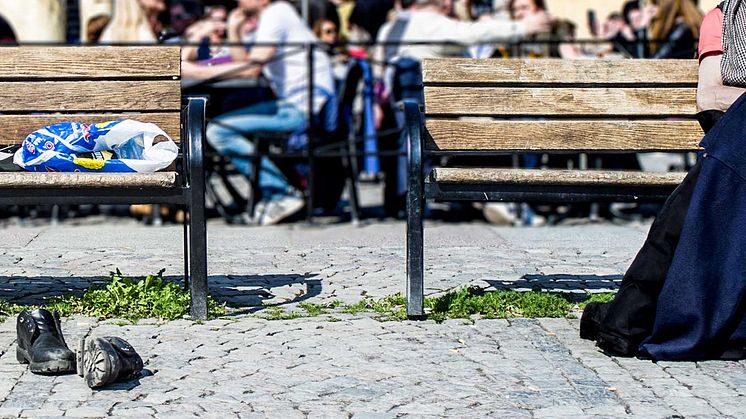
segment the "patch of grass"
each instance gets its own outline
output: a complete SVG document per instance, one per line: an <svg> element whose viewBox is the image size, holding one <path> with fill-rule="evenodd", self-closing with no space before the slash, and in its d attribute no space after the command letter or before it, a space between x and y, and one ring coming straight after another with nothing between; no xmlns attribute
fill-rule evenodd
<svg viewBox="0 0 746 419"><path fill-rule="evenodd" d="M8 317L16 316L22 311L26 309L26 307L8 302L4 300L0 300L0 322L4 321Z"/></svg>
<svg viewBox="0 0 746 419"><path fill-rule="evenodd" d="M73 296L53 298L46 308L50 310L56 310L63 316L69 316L75 314L101 318L120 318L135 322L144 318L156 318L170 320L181 318L189 313L190 298L189 293L178 284L163 280L163 269L155 275L151 275L139 280L133 280L125 277L118 271L111 274L111 281L102 287L92 287L81 297ZM208 295L208 318L214 318L225 314L225 308Z"/></svg>
<svg viewBox="0 0 746 419"><path fill-rule="evenodd" d="M303 313L291 311L288 311L281 307L277 306L273 306L268 308L267 308L266 312L261 317L267 320L290 320L298 318L305 317Z"/></svg>
<svg viewBox="0 0 746 419"><path fill-rule="evenodd" d="M342 303L340 300L334 300L327 303L320 304L310 303L299 303L297 306L305 311L305 317L313 317L325 314L329 314L329 310L334 310L340 307Z"/></svg>
<svg viewBox="0 0 746 419"><path fill-rule="evenodd" d="M383 298L379 300L375 300L371 298L367 298L351 305L343 306L342 311L349 314L357 314L363 312L376 312L381 320L402 320L406 319L406 299L402 294L398 293Z"/></svg>
<svg viewBox="0 0 746 419"><path fill-rule="evenodd" d="M565 317L569 315L573 306L564 295L533 291L529 292L503 291L486 292L480 288L469 287L453 291L439 297L425 299L425 307L430 309L429 318L438 321L457 318L468 318L473 315L478 315L483 318L501 318L524 317L532 318L541 317Z"/></svg>

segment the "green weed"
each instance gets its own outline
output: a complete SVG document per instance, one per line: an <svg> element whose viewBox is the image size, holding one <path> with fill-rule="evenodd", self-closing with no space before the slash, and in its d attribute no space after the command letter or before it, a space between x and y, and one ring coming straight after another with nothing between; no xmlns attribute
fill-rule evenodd
<svg viewBox="0 0 746 419"><path fill-rule="evenodd" d="M10 303L4 300L0 300L0 322L4 321L8 317L17 316L20 312L27 308L20 305Z"/></svg>
<svg viewBox="0 0 746 419"><path fill-rule="evenodd" d="M555 318L571 316L571 311L575 305L570 301L570 295L535 291L528 292L504 291L487 292L475 287L469 287L450 292L440 297L425 299L425 307L430 310L428 318L438 321L457 318L467 318L473 315L478 315L482 318L501 318L524 317L530 318L547 317ZM597 294L590 297L589 301L607 301L613 298L613 294ZM582 307L588 302L583 302Z"/></svg>
<svg viewBox="0 0 746 419"><path fill-rule="evenodd" d="M163 270L136 281L125 277L118 271L111 274L111 281L102 287L93 287L85 292L82 297L72 296L53 298L46 307L50 310L56 310L63 316L69 316L75 314L101 318L121 318L134 322L144 318L156 318L170 320L181 318L189 313L190 298L189 292L178 284L163 280ZM214 318L225 314L225 308L212 298L208 296L208 317Z"/></svg>
<svg viewBox="0 0 746 419"><path fill-rule="evenodd" d="M291 311L287 311L283 308L278 306L274 306L267 308L264 314L259 316L267 320L290 320L298 318L305 317L302 313L298 312Z"/></svg>

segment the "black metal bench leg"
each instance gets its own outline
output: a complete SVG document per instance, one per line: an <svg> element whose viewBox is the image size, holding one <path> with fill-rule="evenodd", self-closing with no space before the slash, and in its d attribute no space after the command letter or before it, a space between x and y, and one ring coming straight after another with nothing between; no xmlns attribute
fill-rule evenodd
<svg viewBox="0 0 746 419"><path fill-rule="evenodd" d="M351 219L353 224L355 225L359 224L360 218L359 198L357 180L358 171L357 160L356 146L354 132L351 132L347 142L347 150L345 162L348 176L351 211Z"/></svg>
<svg viewBox="0 0 746 419"><path fill-rule="evenodd" d="M186 290L190 289L190 272L189 249L190 249L189 244L190 231L189 230L189 219L190 215L188 206L184 205L183 208L184 213L183 230L184 259L184 287Z"/></svg>
<svg viewBox="0 0 746 419"><path fill-rule="evenodd" d="M259 137L255 135L250 139L254 145L254 155L250 158L252 161L252 165L249 182L251 189L246 208L249 218L252 222L257 219L256 216L256 204L264 198L261 195L260 182L262 158L263 158L262 151L260 148L261 144Z"/></svg>
<svg viewBox="0 0 746 419"><path fill-rule="evenodd" d="M188 209L186 220L187 224L185 238L187 242L188 252L184 257L188 258L189 278L188 282L191 296L191 315L193 319L207 319L207 241L205 211L205 179L203 145L205 130L205 110L206 100L202 98L190 98L186 116L187 120L186 130L187 134L186 146L188 150L188 180L189 192L186 198Z"/></svg>
<svg viewBox="0 0 746 419"><path fill-rule="evenodd" d="M407 316L411 319L424 318L424 229L423 225L424 191L422 164L422 123L419 105L412 100L403 102L408 140L408 175L406 253L407 263L406 271L407 279Z"/></svg>

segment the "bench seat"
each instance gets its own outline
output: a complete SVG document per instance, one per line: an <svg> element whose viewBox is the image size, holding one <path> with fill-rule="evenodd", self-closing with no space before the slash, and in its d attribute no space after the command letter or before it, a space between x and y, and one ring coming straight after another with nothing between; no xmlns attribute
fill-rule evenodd
<svg viewBox="0 0 746 419"><path fill-rule="evenodd" d="M592 186L614 185L619 186L646 186L677 187L687 174L683 172L655 173L651 172L614 171L596 170L537 170L486 168L435 168L431 174L430 182L464 184L492 184L515 185L545 185L560 186L564 185L579 186L585 185Z"/></svg>
<svg viewBox="0 0 746 419"><path fill-rule="evenodd" d="M139 173L45 173L23 172L0 172L0 189L45 187L74 188L168 188L177 186L177 172Z"/></svg>

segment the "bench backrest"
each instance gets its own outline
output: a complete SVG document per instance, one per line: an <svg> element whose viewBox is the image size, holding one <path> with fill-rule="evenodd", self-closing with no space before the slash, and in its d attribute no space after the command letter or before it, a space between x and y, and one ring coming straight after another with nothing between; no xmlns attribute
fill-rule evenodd
<svg viewBox="0 0 746 419"><path fill-rule="evenodd" d="M428 136L424 147L431 151L465 151L508 152L529 150L566 152L581 151L696 151L703 132L693 118L696 113L697 60L599 60L577 61L549 59L514 60L428 59L423 61L423 77Z"/></svg>
<svg viewBox="0 0 746 419"><path fill-rule="evenodd" d="M158 124L177 142L180 135L181 90L180 83L180 47L30 47L9 47L0 49L0 89L3 93L0 103L0 146L18 144L31 132L48 124L67 121L94 123L126 118Z"/></svg>

